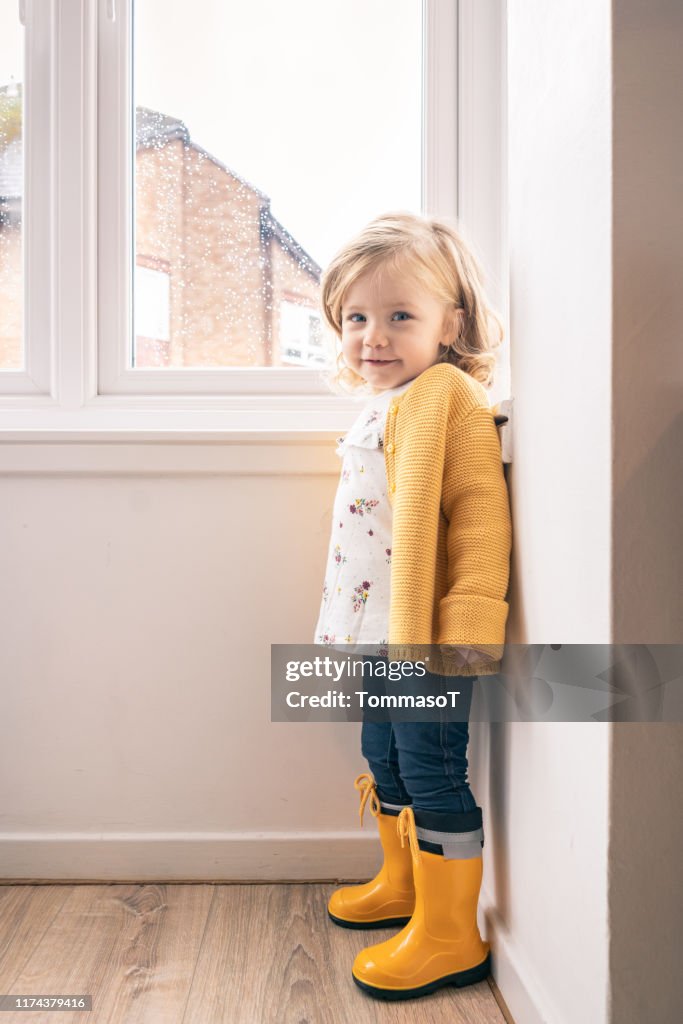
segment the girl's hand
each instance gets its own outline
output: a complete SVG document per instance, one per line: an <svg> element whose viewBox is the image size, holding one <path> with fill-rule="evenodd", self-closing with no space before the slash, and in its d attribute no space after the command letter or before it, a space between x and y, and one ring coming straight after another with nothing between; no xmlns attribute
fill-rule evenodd
<svg viewBox="0 0 683 1024"><path fill-rule="evenodd" d="M441 648L445 655L453 660L458 668L473 664L489 663L495 660L490 654L475 647L470 647L441 644Z"/></svg>

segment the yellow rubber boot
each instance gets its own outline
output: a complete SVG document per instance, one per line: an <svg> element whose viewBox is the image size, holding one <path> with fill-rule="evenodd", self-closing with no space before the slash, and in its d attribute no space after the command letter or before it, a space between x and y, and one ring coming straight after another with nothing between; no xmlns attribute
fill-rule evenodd
<svg viewBox="0 0 683 1024"><path fill-rule="evenodd" d="M397 830L397 814L383 813L383 807L393 809L393 805L382 804L376 792L375 781L369 773L363 773L357 777L354 784L361 794L360 810L361 826L365 807L369 799L371 812L377 820L380 840L384 855L384 862L376 877L367 883L338 889L332 895L328 903L328 912L332 921L343 927L360 929L386 927L406 924L410 918L415 904L415 890L413 880L413 869L410 848L404 846Z"/></svg>
<svg viewBox="0 0 683 1024"><path fill-rule="evenodd" d="M477 922L477 906L482 877L483 856L449 858L419 848L413 809L407 806L398 816L398 830L402 840L407 837L412 855L416 893L415 910L408 924L389 940L362 950L355 959L352 970L354 980L363 990L376 997L389 1000L407 999L426 995L445 985L465 986L483 980L490 972L490 946L481 939ZM447 839L446 833L431 833Z"/></svg>

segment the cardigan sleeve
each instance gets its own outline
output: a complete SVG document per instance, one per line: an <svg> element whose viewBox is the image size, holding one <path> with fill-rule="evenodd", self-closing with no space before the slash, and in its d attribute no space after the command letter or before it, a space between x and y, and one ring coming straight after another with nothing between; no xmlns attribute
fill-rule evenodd
<svg viewBox="0 0 683 1024"><path fill-rule="evenodd" d="M437 644L470 645L487 652L494 658L502 657L508 611L507 595L511 547L511 520L507 487L504 476L500 442L491 408L478 405L463 418L450 425L447 435L442 492L442 508L447 521L448 589L440 602Z"/></svg>
<svg viewBox="0 0 683 1024"><path fill-rule="evenodd" d="M433 644L434 608L434 588L433 573L438 553L438 529L448 415L448 404L442 400L441 393L415 390L406 399L400 415L392 417L398 407L390 407L385 432L385 460L388 490L392 507L392 553L390 595L389 635L393 658L422 657L422 652L414 652L410 649Z"/></svg>

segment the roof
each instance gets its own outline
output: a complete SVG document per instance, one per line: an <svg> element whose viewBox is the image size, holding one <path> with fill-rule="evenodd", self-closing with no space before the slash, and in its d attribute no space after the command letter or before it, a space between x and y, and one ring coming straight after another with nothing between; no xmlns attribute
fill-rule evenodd
<svg viewBox="0 0 683 1024"><path fill-rule="evenodd" d="M308 272L319 282L322 271L320 267L273 215L269 205L262 210L261 217L261 229L264 234L274 237L296 260L300 267Z"/></svg>
<svg viewBox="0 0 683 1024"><path fill-rule="evenodd" d="M264 200L269 201L269 197L253 185L192 140L188 129L183 121L147 107L136 107L136 149L159 148L177 139L209 159L218 167L231 175Z"/></svg>
<svg viewBox="0 0 683 1024"><path fill-rule="evenodd" d="M191 139L189 131L183 121L147 107L136 107L136 148L159 148L175 140L181 140L184 144L209 159L219 168L247 187L263 201L261 212L261 230L264 235L275 238L283 248L295 258L298 264L318 281L322 272L321 268L285 228L273 215L270 208L270 197L241 176Z"/></svg>

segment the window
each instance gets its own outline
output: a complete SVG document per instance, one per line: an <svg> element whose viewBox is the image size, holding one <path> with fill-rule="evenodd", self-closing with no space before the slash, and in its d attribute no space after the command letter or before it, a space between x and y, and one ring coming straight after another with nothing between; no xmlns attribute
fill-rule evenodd
<svg viewBox="0 0 683 1024"><path fill-rule="evenodd" d="M330 366L333 362L333 352L324 346L321 315L318 309L304 303L283 299L280 304L280 318L278 328L280 359L281 364L291 363L297 365L319 365Z"/></svg>
<svg viewBox="0 0 683 1024"><path fill-rule="evenodd" d="M314 370L325 363L317 352L278 335L281 323L290 334L301 329L282 309L287 295L295 292L306 306L317 307L321 270L343 238L383 209L421 207L421 153L422 11L416 0L351 0L322 4L317 0L250 0L249 4L226 4L220 0L198 0L193 8L193 31L188 33L181 3L178 17L169 17L169 0L138 0L124 7L119 28L102 25L120 61L104 65L107 83L127 51L132 75L100 104L100 124L126 124L118 139L128 138L133 160L106 144L106 164L132 170L133 222L129 248L123 222L117 233L125 248L110 266L117 248L102 235L99 250L107 269L100 277L101 300L113 310L102 321L112 329L100 341L101 353L125 347L127 286L125 266L131 252L167 262L172 282L168 350L150 363L148 339L139 336L100 377L100 389L114 394L149 385L149 367L167 370L166 379L153 379L154 389L231 391L236 374L215 372L236 369L260 372L240 375L240 386L261 392L302 386L322 394L328 390ZM189 382L181 374L186 368L194 371Z"/></svg>
<svg viewBox="0 0 683 1024"><path fill-rule="evenodd" d="M170 276L167 270L159 269L145 264L145 258L138 256L136 267L134 302L135 343L134 366L152 366L167 365L170 358Z"/></svg>
<svg viewBox="0 0 683 1024"><path fill-rule="evenodd" d="M397 208L498 217L494 160L487 158L484 127L498 67L502 0L335 0L256 1L243 5L197 0L190 21L183 0L111 0L85 5L79 0L18 3L0 13L0 211L0 352L0 427L122 427L143 422L173 429L211 412L216 427L240 427L244 411L265 410L265 424L304 421L312 430L334 422L358 401L331 396L321 376L334 344L318 307L320 273L341 241L379 212ZM476 139L476 162L464 160L460 149ZM486 46L493 58L486 64L479 59ZM484 91L477 68L487 68Z"/></svg>

